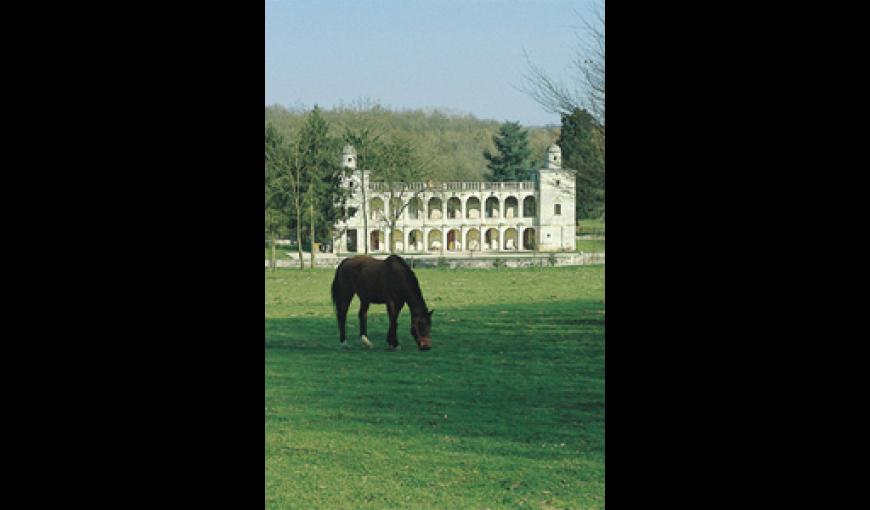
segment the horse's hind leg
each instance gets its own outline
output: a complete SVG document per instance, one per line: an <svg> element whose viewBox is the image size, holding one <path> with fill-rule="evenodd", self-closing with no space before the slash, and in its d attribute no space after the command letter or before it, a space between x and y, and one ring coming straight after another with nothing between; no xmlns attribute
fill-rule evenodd
<svg viewBox="0 0 870 510"><path fill-rule="evenodd" d="M361 303L359 311L360 329L360 339L364 347L369 348L373 347L371 343L367 337L367 314L369 303L361 299Z"/></svg>
<svg viewBox="0 0 870 510"><path fill-rule="evenodd" d="M387 342L392 350L397 350L399 344L397 335L398 317L404 304L405 303L400 303L396 304L394 301L388 300L387 303L387 307L390 323L388 333Z"/></svg>

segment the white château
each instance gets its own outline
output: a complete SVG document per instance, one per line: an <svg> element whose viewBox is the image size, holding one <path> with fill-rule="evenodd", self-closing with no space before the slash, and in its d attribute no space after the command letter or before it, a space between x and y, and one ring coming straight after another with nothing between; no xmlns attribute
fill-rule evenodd
<svg viewBox="0 0 870 510"><path fill-rule="evenodd" d="M548 148L545 163L533 173L533 181L511 182L481 182L405 183L391 195L385 183L370 180L370 170L356 168L357 156L354 146L346 145L342 152L342 166L353 171L342 183L351 192L346 204L350 218L335 225L336 242L333 247L334 253L345 256L364 252L364 240L368 240L368 253L385 254L389 252L388 235L393 237L395 254L414 254L467 255L471 252L573 251L575 247L575 181L573 171L562 168L561 149L555 144ZM392 230L387 216L401 210ZM363 181L365 185L367 223L363 218Z"/></svg>

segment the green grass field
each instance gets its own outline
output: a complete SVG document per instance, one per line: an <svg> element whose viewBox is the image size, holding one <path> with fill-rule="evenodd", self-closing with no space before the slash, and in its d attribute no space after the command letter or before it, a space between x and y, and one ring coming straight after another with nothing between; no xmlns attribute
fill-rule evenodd
<svg viewBox="0 0 870 510"><path fill-rule="evenodd" d="M400 316L399 339L405 350L395 353L385 351L388 322L384 305L371 305L367 330L376 349L363 351L358 340L357 299L352 302L347 327L352 350L340 351L337 328L329 293L333 270L266 272L266 508L482 509L487 508L583 509L604 507L604 265L561 268L493 270L417 269L416 273L433 317L433 350L419 353L410 335L407 307Z"/></svg>
<svg viewBox="0 0 870 510"><path fill-rule="evenodd" d="M276 249L276 253L277 259L298 259L298 251L284 246L277 246ZM270 260L271 256L271 248L267 246L265 248L265 260ZM308 252L306 250L304 254L307 258Z"/></svg>
<svg viewBox="0 0 870 510"><path fill-rule="evenodd" d="M579 221L580 225L578 229L578 234L605 235L605 222L600 219L584 219Z"/></svg>
<svg viewBox="0 0 870 510"><path fill-rule="evenodd" d="M576 250L586 252L605 252L605 240L576 240Z"/></svg>

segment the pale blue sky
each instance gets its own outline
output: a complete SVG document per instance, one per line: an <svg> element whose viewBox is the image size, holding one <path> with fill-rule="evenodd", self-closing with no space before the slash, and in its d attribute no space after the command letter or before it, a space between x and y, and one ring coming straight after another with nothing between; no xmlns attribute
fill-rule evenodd
<svg viewBox="0 0 870 510"><path fill-rule="evenodd" d="M572 58L577 46L578 13L588 15L592 8L592 0L359 0L271 0L265 2L265 104L312 107L316 103L325 108L367 98L393 108L443 108L484 119L519 121L525 125L559 124L558 115L545 113L531 98L514 88L521 86L526 69L523 50L550 75L568 80Z"/></svg>

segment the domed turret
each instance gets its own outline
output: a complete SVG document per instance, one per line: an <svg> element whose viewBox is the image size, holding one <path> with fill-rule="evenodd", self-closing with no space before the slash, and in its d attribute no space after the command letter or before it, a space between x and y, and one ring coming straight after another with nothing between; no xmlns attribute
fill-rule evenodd
<svg viewBox="0 0 870 510"><path fill-rule="evenodd" d="M548 148L547 155L547 168L556 169L561 168L562 158L562 153L561 149L558 145L554 144Z"/></svg>
<svg viewBox="0 0 870 510"><path fill-rule="evenodd" d="M348 145L344 146L342 153L342 167L354 169L356 168L356 164L357 154L355 149L352 145Z"/></svg>

